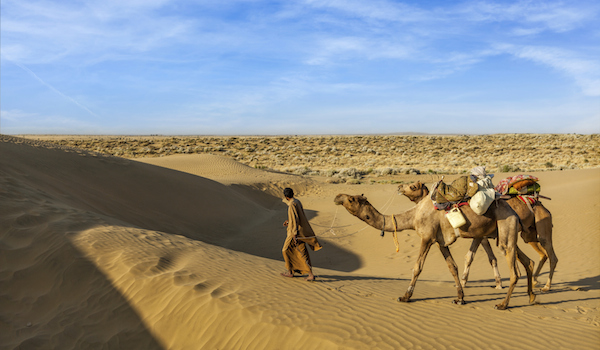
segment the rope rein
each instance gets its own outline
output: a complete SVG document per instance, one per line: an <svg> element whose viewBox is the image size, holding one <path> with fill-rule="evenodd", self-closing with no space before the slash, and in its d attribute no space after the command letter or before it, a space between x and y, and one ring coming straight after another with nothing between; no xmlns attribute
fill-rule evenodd
<svg viewBox="0 0 600 350"><path fill-rule="evenodd" d="M366 225L362 228L354 232L342 236L338 236L335 232L334 228L341 228L345 227L354 226L355 224L339 226L334 226L335 221L337 217L338 209L339 211L339 206L336 206L336 211L334 217L330 226L329 225L329 230L325 231L321 234L329 232L336 237L326 237L319 235L318 237L316 234L313 236L302 237L296 238L301 240L304 239L317 238L321 237L322 238L333 239L349 237L349 236L354 235L364 230L371 225ZM385 211L391 206L396 195L396 192L393 192L389 199L383 207L382 211ZM313 225L323 227L328 227L324 225L314 224L310 223ZM384 228L385 226L385 215L381 214L384 216ZM394 218L394 224L396 228L396 223ZM382 229L382 237L384 232Z"/></svg>

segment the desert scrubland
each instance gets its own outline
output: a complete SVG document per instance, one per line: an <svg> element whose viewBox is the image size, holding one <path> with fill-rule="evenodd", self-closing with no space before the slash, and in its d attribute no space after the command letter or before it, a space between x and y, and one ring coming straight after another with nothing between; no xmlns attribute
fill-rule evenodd
<svg viewBox="0 0 600 350"><path fill-rule="evenodd" d="M368 176L374 177L384 175L428 173L455 174L465 173L474 166L485 165L489 172L536 171L594 168L600 166L600 135L554 134L499 134L495 135L450 135L446 136L424 135L348 136L264 136L214 137L116 136L26 136L31 138L127 158L158 157L179 154L211 154L224 156L246 165L261 169L269 169L303 175L317 175L345 179L358 179Z"/></svg>
<svg viewBox="0 0 600 350"><path fill-rule="evenodd" d="M600 199L599 135L513 135L473 136L349 136L219 137L14 136L0 135L0 349L468 349L598 349L600 339ZM544 206L552 213L553 245L559 260L549 292L540 290L548 278L548 262L541 271L534 304L529 303L525 275L518 280L507 311L493 309L507 294L507 288L497 289L487 256L481 249L476 255L464 293L466 305L454 305L457 289L441 249L430 250L410 303L396 302L409 286L421 242L418 232L409 229L398 232L399 252L389 231L385 236L333 203L337 193L362 194L384 215L403 213L416 205L397 192L399 182L423 181L428 187L446 173L449 181L478 164L495 173L494 181L523 172L539 177ZM317 282L279 276L285 268L281 252L286 233L287 206L282 202L282 188L293 187L323 248L310 254ZM449 247L460 272L472 239L461 237ZM508 263L491 239L504 285L508 287ZM539 266L539 255L519 237L517 245Z"/></svg>

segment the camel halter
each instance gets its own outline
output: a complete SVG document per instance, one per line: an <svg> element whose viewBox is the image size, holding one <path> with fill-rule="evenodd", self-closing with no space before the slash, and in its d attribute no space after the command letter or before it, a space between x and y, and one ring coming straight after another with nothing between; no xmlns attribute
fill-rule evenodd
<svg viewBox="0 0 600 350"><path fill-rule="evenodd" d="M337 217L339 207L337 207L332 221L330 225L322 225L315 223L310 223L311 226L317 226L326 228L330 228L322 233L329 233L333 234L333 237L325 237L316 235L304 237L296 237L300 240L305 239L317 238L336 239L345 238L356 234L370 227L368 224L363 227L362 228L351 233L340 236L335 233L335 228L342 228L356 225L355 224L334 226L335 221ZM393 203L396 193L392 193L392 194L386 203L382 206L382 211L386 211ZM399 246L397 242L396 231L396 222L394 217L394 226L395 228L394 237L397 247L397 253L399 250ZM384 237L384 231L382 230L381 236ZM385 215L381 214L384 216L384 227L385 225Z"/></svg>

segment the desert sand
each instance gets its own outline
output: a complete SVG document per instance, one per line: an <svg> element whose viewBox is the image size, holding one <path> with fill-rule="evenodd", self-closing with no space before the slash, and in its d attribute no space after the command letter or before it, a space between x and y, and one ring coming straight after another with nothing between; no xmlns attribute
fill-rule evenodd
<svg viewBox="0 0 600 350"><path fill-rule="evenodd" d="M554 214L554 246L559 260L551 291L544 293L536 288L536 304L528 305L525 276L520 278L507 311L494 310L494 305L504 298L507 289L495 290L492 271L482 249L476 256L465 292L466 305L453 305L457 288L441 254L435 247L430 252L410 303L396 302L408 286L420 243L417 233L409 229L399 233L400 250L397 254L391 234L384 236L332 202L337 193L363 194L384 214L400 213L414 204L397 193L397 184L420 180L429 186L442 175L431 172L420 174L381 173L371 182L365 174L358 181L334 183L321 173L300 175L280 169L269 171L237 161L234 157L206 152L131 159L25 138L1 135L0 144L0 347L4 349L475 349L599 349L600 338L600 168L596 165L598 150L581 148L572 157L568 169L553 171L527 171L540 179L545 206ZM281 189L291 186L297 193L324 248L311 254L317 282L280 277L284 269L281 247L285 238L286 205L282 202ZM461 271L470 240L460 238L450 249ZM499 250L494 247L505 286L510 274ZM519 246L537 263L538 255L519 238ZM494 169L494 182L522 171L501 173ZM541 287L549 274L547 265L540 276ZM587 144L597 144L598 136L593 134ZM572 166L578 158L588 168ZM281 166L302 165L297 159Z"/></svg>

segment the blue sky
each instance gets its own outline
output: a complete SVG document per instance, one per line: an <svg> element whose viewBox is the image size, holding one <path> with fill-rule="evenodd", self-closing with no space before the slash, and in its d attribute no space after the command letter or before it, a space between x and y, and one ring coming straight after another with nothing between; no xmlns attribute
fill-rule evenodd
<svg viewBox="0 0 600 350"><path fill-rule="evenodd" d="M122 0L85 1L1 0L1 99L0 132L6 134L38 133L53 134L207 134L230 135L407 133L411 132L476 134L489 133L600 133L600 4L596 1L369 1L317 0L293 1L232 0L220 1Z"/></svg>

